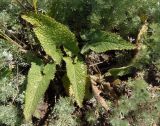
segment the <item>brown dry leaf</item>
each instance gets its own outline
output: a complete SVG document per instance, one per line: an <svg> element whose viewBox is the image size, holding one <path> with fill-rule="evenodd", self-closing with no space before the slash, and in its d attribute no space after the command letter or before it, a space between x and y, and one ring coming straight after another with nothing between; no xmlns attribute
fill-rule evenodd
<svg viewBox="0 0 160 126"><path fill-rule="evenodd" d="M48 103L41 101L38 106L34 113L34 116L39 119L45 118L43 117L46 115L49 105Z"/></svg>
<svg viewBox="0 0 160 126"><path fill-rule="evenodd" d="M137 45L140 43L143 36L147 31L148 29L148 24L146 20L145 22L142 26L138 34L136 42Z"/></svg>

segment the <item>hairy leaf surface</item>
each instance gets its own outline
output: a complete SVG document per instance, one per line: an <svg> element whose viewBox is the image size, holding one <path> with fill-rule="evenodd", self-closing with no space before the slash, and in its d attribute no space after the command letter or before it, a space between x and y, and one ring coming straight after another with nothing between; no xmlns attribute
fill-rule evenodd
<svg viewBox="0 0 160 126"><path fill-rule="evenodd" d="M56 62L58 65L61 61L62 57L62 53L60 49L61 44L62 45L66 47L65 48L72 52L73 54L77 54L79 50L77 45L78 45L74 34L64 25L60 23L59 23L52 18L42 14L38 14L30 13L27 15L22 15L23 20L24 19L33 25L33 29L42 46L47 54L52 57L52 59L56 61Z"/></svg>
<svg viewBox="0 0 160 126"><path fill-rule="evenodd" d="M44 94L46 90L47 89L50 82L50 80L54 78L54 76L56 69L55 64L48 64L44 67L43 72L41 67L41 66L38 65L34 63L32 63L32 65L29 71L28 78L28 83L25 96L25 102L24 115L26 120L30 120L32 115L34 112L36 108L38 103ZM43 76L42 74L43 73Z"/></svg>
<svg viewBox="0 0 160 126"><path fill-rule="evenodd" d="M79 61L79 60L75 63L74 64L71 58L64 58L64 60L66 63L67 75L69 79L72 86L72 91L73 89L74 96L78 105L81 107L82 107L82 103L85 95L85 87L88 81L87 80L87 68L85 64L81 61Z"/></svg>
<svg viewBox="0 0 160 126"><path fill-rule="evenodd" d="M100 32L96 32L92 34L91 34L90 38L90 42L88 43L82 48L81 53L84 54L84 53L89 51L90 50L94 51L98 53L107 52L105 51L114 50L130 50L135 48L136 47L132 44L126 41L119 36L113 33L111 33L102 31Z"/></svg>

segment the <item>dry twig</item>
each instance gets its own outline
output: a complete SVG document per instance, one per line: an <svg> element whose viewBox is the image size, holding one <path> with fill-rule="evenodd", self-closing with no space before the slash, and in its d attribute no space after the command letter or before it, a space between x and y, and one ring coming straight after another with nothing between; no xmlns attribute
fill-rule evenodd
<svg viewBox="0 0 160 126"><path fill-rule="evenodd" d="M97 83L98 77L94 75L95 76L91 75L93 76L90 76L91 82L92 90L96 99L102 106L103 107L104 107L107 112L109 109L109 107L106 102L104 98L101 96L100 95L101 92L96 85L97 85Z"/></svg>

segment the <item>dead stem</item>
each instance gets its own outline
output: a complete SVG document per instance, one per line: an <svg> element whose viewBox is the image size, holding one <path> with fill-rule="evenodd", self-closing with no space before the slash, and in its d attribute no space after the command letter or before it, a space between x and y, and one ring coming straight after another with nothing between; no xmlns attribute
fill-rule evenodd
<svg viewBox="0 0 160 126"><path fill-rule="evenodd" d="M0 31L0 36L2 37L12 44L16 45L19 49L21 51L25 53L28 51L26 50L24 50L22 46L13 40L7 35Z"/></svg>
<svg viewBox="0 0 160 126"><path fill-rule="evenodd" d="M98 77L92 75L91 77L90 75L92 89L94 95L97 101L101 104L103 108L105 108L106 111L109 111L109 107L106 102L104 98L101 96L100 95L101 92L96 85L97 85L97 82L96 82L98 78Z"/></svg>

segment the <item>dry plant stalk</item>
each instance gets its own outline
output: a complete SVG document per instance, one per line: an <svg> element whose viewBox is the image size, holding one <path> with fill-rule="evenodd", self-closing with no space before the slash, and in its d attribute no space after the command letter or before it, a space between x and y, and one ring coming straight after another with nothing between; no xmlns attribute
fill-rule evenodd
<svg viewBox="0 0 160 126"><path fill-rule="evenodd" d="M106 111L109 111L109 107L106 102L104 98L101 96L100 97L100 93L103 91L100 91L96 85L97 85L97 83L98 77L96 75L92 75L91 77L90 75L92 89L94 95L97 101L101 104L103 108L105 108Z"/></svg>

